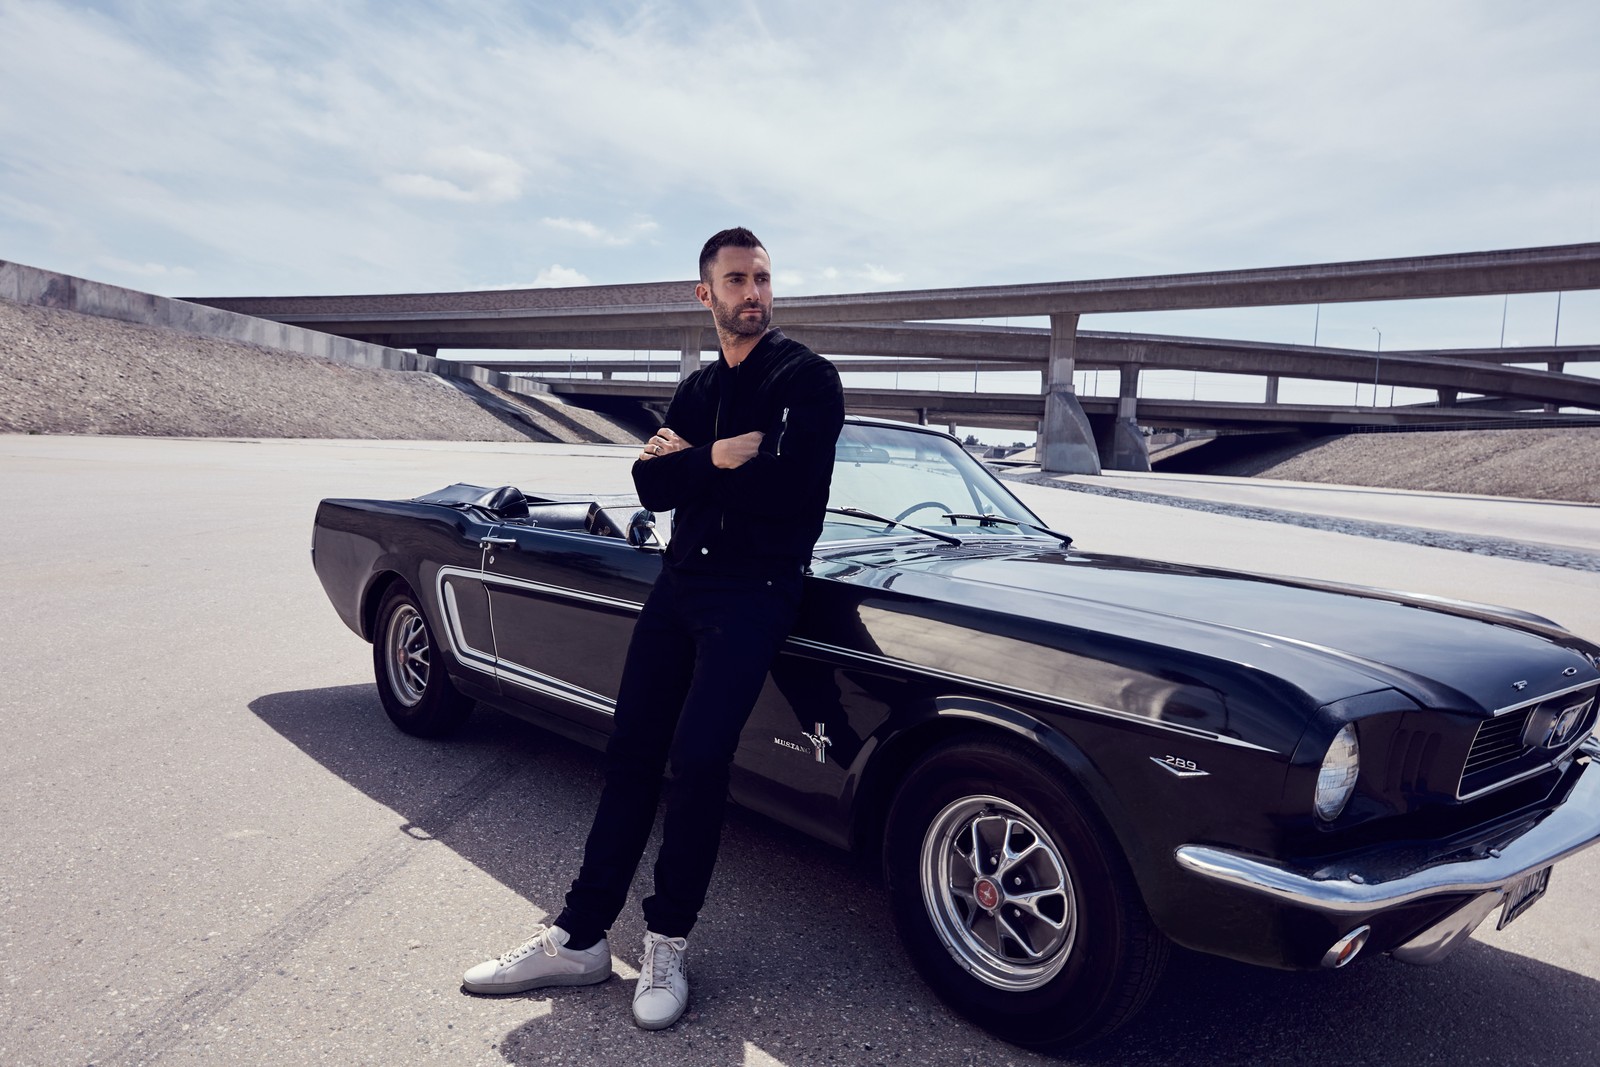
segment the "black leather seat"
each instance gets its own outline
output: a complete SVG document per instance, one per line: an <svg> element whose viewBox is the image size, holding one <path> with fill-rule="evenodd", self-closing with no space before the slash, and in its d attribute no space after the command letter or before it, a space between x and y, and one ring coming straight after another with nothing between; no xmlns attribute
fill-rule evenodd
<svg viewBox="0 0 1600 1067"><path fill-rule="evenodd" d="M536 504L529 507L528 516L531 522L539 528L569 531L589 531L590 511L596 505L586 502L570 502L568 503Z"/></svg>

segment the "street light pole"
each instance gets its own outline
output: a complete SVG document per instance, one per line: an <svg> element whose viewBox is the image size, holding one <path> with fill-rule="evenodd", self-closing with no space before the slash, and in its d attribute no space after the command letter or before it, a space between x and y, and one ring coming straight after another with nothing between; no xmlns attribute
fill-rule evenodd
<svg viewBox="0 0 1600 1067"><path fill-rule="evenodd" d="M1374 384L1374 392L1372 406L1376 408L1378 401L1378 390L1379 376L1381 369L1381 357L1382 335L1381 331L1375 326L1371 328L1378 334L1375 365Z"/></svg>

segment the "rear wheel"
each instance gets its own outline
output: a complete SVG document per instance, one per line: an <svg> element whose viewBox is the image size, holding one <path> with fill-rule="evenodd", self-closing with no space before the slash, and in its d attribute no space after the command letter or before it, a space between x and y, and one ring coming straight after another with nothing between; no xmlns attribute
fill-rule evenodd
<svg viewBox="0 0 1600 1067"><path fill-rule="evenodd" d="M388 716L400 730L419 737L442 737L454 731L469 715L474 704L455 689L445 670L441 653L413 592L403 584L396 584L385 593L378 610L373 653L375 676L380 699Z"/></svg>
<svg viewBox="0 0 1600 1067"><path fill-rule="evenodd" d="M1062 773L1021 744L985 741L954 744L930 752L910 772L892 804L886 833L885 866L897 928L924 979L958 1012L1006 1040L1031 1047L1061 1048L1101 1037L1134 1016L1152 991L1166 959L1167 944L1148 918L1119 851L1061 780Z"/></svg>

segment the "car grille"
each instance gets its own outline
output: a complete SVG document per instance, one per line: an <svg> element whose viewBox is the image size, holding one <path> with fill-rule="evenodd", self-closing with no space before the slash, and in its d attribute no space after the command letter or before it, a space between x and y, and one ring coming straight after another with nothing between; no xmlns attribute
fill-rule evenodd
<svg viewBox="0 0 1600 1067"><path fill-rule="evenodd" d="M1457 795L1463 799L1538 771L1569 751L1595 724L1595 697L1600 687L1590 687L1551 695L1528 705L1498 714L1480 724L1465 762ZM1563 720L1569 726L1548 746L1543 739Z"/></svg>

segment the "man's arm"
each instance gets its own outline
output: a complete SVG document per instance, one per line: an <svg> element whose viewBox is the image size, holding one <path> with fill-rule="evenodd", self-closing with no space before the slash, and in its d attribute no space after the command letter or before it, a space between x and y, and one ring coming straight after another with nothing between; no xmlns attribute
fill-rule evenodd
<svg viewBox="0 0 1600 1067"><path fill-rule="evenodd" d="M663 427L647 443L633 464L632 475L641 503L651 510L665 511L705 498L718 491L718 469L743 463L759 444L760 434L710 441L709 420L696 409L699 405L689 384L695 379L692 375L676 390ZM695 426L706 431L704 443L697 445L677 432L678 427L694 433Z"/></svg>
<svg viewBox="0 0 1600 1067"><path fill-rule="evenodd" d="M845 416L841 382L833 364L819 359L785 399L788 413L781 427L762 441L759 453L723 477L725 500L742 511L779 517L796 513L796 509L816 506L809 498L831 479L836 444Z"/></svg>

